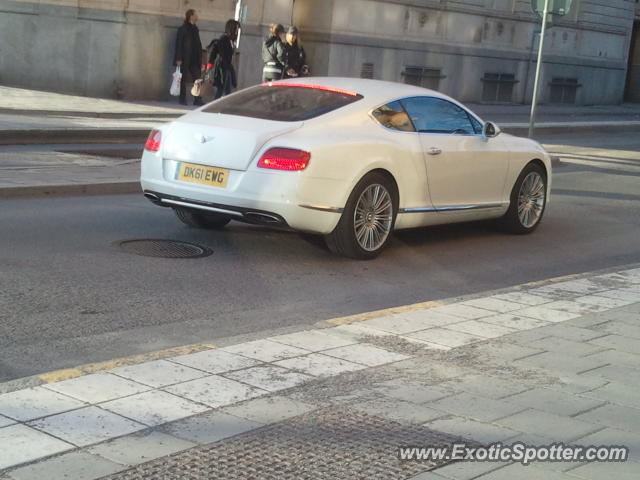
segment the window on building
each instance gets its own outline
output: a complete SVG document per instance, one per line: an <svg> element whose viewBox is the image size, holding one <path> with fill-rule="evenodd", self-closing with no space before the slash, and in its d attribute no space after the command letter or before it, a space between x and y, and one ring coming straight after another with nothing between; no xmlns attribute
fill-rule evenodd
<svg viewBox="0 0 640 480"><path fill-rule="evenodd" d="M360 78L369 79L373 79L374 77L374 64L372 63L364 62L366 63L362 63L361 68Z"/></svg>
<svg viewBox="0 0 640 480"><path fill-rule="evenodd" d="M412 132L415 131L410 118L399 101L396 101L380 107L372 112L377 121L387 128L395 130Z"/></svg>
<svg viewBox="0 0 640 480"><path fill-rule="evenodd" d="M577 90L581 86L578 82L578 78L553 77L551 82L549 83L550 87L550 103L567 103L571 104L575 103Z"/></svg>
<svg viewBox="0 0 640 480"><path fill-rule="evenodd" d="M418 132L429 133L472 135L477 132L469 114L465 110L449 101L443 99L432 97L414 97L401 100L402 105L406 110L410 116L413 124Z"/></svg>
<svg viewBox="0 0 640 480"><path fill-rule="evenodd" d="M423 67L417 66L406 66L404 72L402 72L405 83L422 87L434 90L439 90L440 79L445 78L441 73L441 70L436 68Z"/></svg>
<svg viewBox="0 0 640 480"><path fill-rule="evenodd" d="M519 82L515 78L515 74L503 73L485 73L482 79L483 85L482 99L484 102L499 103L513 103L513 97L514 85Z"/></svg>

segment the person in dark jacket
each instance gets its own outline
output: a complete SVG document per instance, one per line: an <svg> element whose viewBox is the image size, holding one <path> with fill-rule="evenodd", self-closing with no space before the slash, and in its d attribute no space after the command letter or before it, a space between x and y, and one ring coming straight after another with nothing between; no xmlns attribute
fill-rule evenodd
<svg viewBox="0 0 640 480"><path fill-rule="evenodd" d="M293 78L308 75L309 71L306 61L306 55L304 50L299 41L298 29L294 26L290 26L286 34L285 51L285 59L284 78Z"/></svg>
<svg viewBox="0 0 640 480"><path fill-rule="evenodd" d="M265 40L262 47L262 59L264 63L262 81L267 82L282 79L284 74L285 54L285 49L283 41L284 33L284 27L280 24L271 24L269 35Z"/></svg>
<svg viewBox="0 0 640 480"><path fill-rule="evenodd" d="M176 43L174 63L181 68L182 78L179 100L181 104L187 105L186 96L187 90L196 80L200 78L202 70L202 46L198 27L196 25L198 18L196 11L192 9L188 9L185 14L185 20L182 26L178 30L176 39ZM201 97L194 97L194 105L203 105Z"/></svg>
<svg viewBox="0 0 640 480"><path fill-rule="evenodd" d="M213 69L213 83L216 88L215 100L225 95L228 95L233 89L237 87L237 77L233 63L233 59L235 46L241 26L238 21L231 19L226 22L225 29L225 33L217 39L213 40L208 48L210 52L207 69Z"/></svg>

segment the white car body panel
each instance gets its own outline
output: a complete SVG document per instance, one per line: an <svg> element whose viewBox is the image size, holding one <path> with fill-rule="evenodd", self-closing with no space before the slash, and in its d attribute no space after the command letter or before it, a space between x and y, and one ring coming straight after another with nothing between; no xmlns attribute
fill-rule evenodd
<svg viewBox="0 0 640 480"><path fill-rule="evenodd" d="M329 86L352 90L364 96L361 100L304 122L282 122L194 111L169 124L162 126L162 142L159 152L145 151L142 158L141 181L143 190L151 196L163 197L162 206L185 206L229 213L239 220L249 210L272 213L283 218L292 229L326 235L333 231L356 184L369 172L380 169L389 173L398 185L399 209L395 229L498 217L507 211L512 187L523 168L533 160L542 161L547 171L549 191L551 182L551 166L549 156L539 144L530 140L502 134L490 139L480 135L428 134L390 130L379 123L370 115L374 109L391 101L412 96L432 96L448 100L468 110L456 101L436 92L408 85L348 78L303 78L286 82ZM258 168L257 163L262 154L271 147L285 147L306 150L312 154L306 170L290 172ZM230 169L226 189L176 180L176 171L180 161ZM431 146L443 150L439 155L428 155Z"/></svg>

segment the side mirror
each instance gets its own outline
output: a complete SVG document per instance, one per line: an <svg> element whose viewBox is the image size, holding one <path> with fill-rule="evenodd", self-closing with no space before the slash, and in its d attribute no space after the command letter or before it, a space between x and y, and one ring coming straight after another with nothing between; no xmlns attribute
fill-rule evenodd
<svg viewBox="0 0 640 480"><path fill-rule="evenodd" d="M487 122L484 124L483 131L483 136L487 138L493 138L497 136L501 133L501 129L495 124L492 122Z"/></svg>

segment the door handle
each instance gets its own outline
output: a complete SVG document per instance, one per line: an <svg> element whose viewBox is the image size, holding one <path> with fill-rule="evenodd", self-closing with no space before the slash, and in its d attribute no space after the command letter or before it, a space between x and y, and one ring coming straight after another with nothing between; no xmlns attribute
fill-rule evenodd
<svg viewBox="0 0 640 480"><path fill-rule="evenodd" d="M438 155L442 153L442 150L436 147L432 147L426 152L430 155Z"/></svg>

